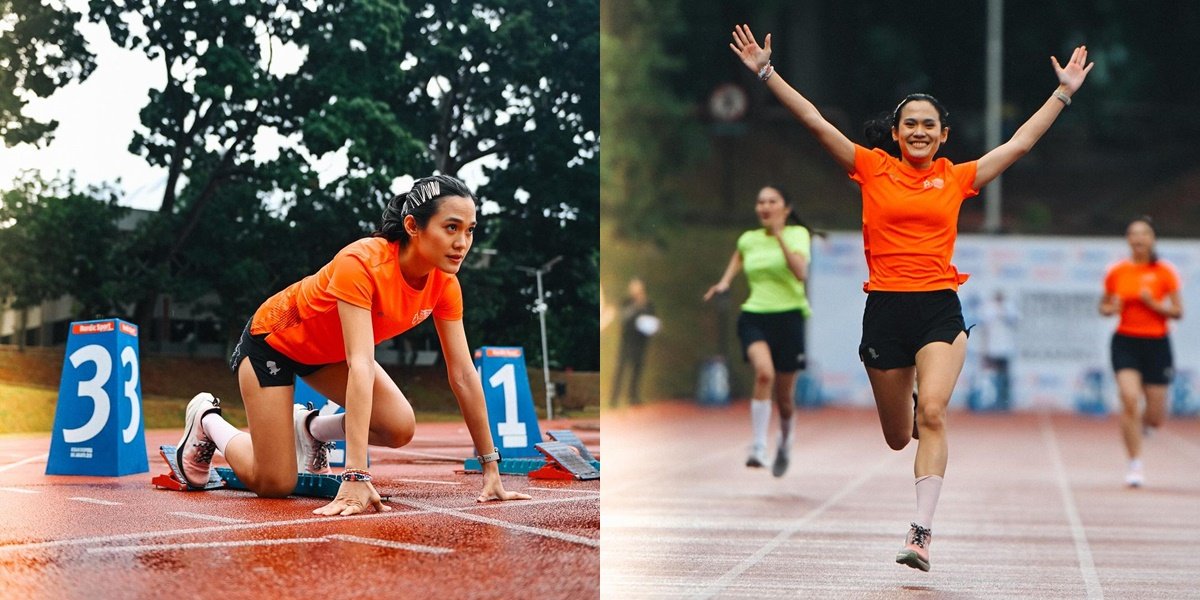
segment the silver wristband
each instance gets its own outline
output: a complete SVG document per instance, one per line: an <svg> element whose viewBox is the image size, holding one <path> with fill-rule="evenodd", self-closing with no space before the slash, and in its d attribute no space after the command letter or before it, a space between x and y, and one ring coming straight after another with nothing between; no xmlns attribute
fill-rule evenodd
<svg viewBox="0 0 1200 600"><path fill-rule="evenodd" d="M1056 89L1053 93L1052 96L1057 99L1064 103L1065 106L1070 106L1072 101L1070 97L1066 94L1061 91Z"/></svg>

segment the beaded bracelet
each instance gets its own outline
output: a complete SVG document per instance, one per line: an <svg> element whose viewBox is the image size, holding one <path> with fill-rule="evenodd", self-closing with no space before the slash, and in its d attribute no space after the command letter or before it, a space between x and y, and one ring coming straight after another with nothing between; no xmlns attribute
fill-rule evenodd
<svg viewBox="0 0 1200 600"><path fill-rule="evenodd" d="M341 475L339 475L339 481L366 482L371 482L373 479L370 473L363 469L345 469Z"/></svg>
<svg viewBox="0 0 1200 600"><path fill-rule="evenodd" d="M758 76L761 81L767 81L774 73L774 68L768 60L768 63L758 72Z"/></svg>

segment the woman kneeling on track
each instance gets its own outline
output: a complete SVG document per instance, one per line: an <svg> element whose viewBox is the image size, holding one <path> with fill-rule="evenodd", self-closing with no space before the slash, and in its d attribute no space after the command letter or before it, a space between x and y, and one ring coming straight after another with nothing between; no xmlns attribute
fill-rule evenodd
<svg viewBox="0 0 1200 600"><path fill-rule="evenodd" d="M1105 291L1098 309L1105 316L1120 314L1119 322L1111 342L1111 359L1122 407L1120 429L1130 461L1125 481L1129 487L1141 487L1144 482L1142 463L1140 458L1144 431L1149 432L1160 426L1165 418L1167 390L1173 371L1173 361L1167 319L1181 319L1183 310L1180 295L1180 279L1174 266L1158 257L1154 247L1156 236L1150 218L1143 216L1132 221L1127 227L1126 236L1131 256L1111 266L1104 281ZM1141 411L1141 400L1145 396L1145 410Z"/></svg>
<svg viewBox="0 0 1200 600"><path fill-rule="evenodd" d="M432 314L447 365L448 377L483 468L483 489L477 501L527 499L527 495L504 491L498 469L499 454L493 445L481 382L473 363L462 322L463 302L456 274L472 244L476 218L475 197L462 181L440 174L415 181L411 190L394 198L386 205L380 230L343 248L326 266L268 299L248 322L229 364L237 376L251 434L238 430L221 417L218 399L207 393L198 394L187 406L185 428L175 456L189 486L199 487L208 481L213 451L220 451L240 480L261 497L281 498L293 492L299 472L328 474L328 442L347 440L345 468L336 498L313 513L323 515L353 515L370 507L387 512L367 470L367 444L401 447L414 437L415 412L397 385L374 359L374 345L412 328ZM343 415L321 415L293 404L295 376L346 409Z"/></svg>
<svg viewBox="0 0 1200 600"><path fill-rule="evenodd" d="M811 240L809 228L800 220L787 196L776 186L766 186L759 191L756 201L756 212L762 227L747 231L738 238L736 248L721 279L705 293L704 301L727 291L733 279L741 269L745 271L750 292L736 326L745 357L755 371L754 394L750 404L753 441L746 467L766 466L766 447L771 415L772 397L778 410L781 431L772 470L774 477L782 477L787 471L794 429L794 388L800 371L806 367L804 323L811 313L803 285L807 277Z"/></svg>
<svg viewBox="0 0 1200 600"><path fill-rule="evenodd" d="M932 521L947 463L946 408L965 360L967 338L957 289L967 278L950 263L957 234L957 220L962 201L972 196L1033 148L1081 86L1091 68L1085 46L1076 48L1065 68L1051 58L1059 84L1050 97L1009 140L977 160L956 165L935 156L949 134L946 111L934 97L920 93L907 96L882 122L867 123L869 147L858 146L827 121L813 104L779 76L771 64L771 35L760 48L748 26L738 25L733 33L732 51L811 132L834 159L862 189L864 246L869 273L860 354L873 390L885 438L891 449L900 450L920 431L914 467L918 511L896 562L926 571L930 569L929 554ZM914 382L921 393L913 395Z"/></svg>

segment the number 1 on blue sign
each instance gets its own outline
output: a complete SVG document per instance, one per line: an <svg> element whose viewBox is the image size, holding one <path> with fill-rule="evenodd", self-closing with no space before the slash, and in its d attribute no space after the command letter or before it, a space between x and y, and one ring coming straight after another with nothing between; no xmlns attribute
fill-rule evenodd
<svg viewBox="0 0 1200 600"><path fill-rule="evenodd" d="M515 374L513 364L505 364L496 371L489 379L489 384L493 387L500 387L503 391L505 412L503 421L497 424L497 430L502 439L500 447L523 447L528 445L526 425L519 420Z"/></svg>

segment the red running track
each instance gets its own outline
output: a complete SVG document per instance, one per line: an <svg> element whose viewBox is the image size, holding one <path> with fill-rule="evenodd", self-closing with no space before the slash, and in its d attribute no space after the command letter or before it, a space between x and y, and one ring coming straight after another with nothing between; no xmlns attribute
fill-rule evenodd
<svg viewBox="0 0 1200 600"><path fill-rule="evenodd" d="M6 598L144 598L217 597L223 600L266 596L328 598L596 598L599 593L599 482L531 480L524 476L503 476L505 488L531 494L533 500L477 504L481 475L461 473L462 458L473 454L465 427L460 423L419 424L414 442L402 449L371 448L372 470L382 494L392 494L393 512L322 518L310 512L328 501L310 498L263 500L245 491L175 492L152 488L149 478L168 469L156 451L160 444L177 444L179 431L148 431L150 473L116 478L44 475L49 436L5 436L0 442L0 596ZM599 431L576 431L590 448L598 449ZM553 421L541 427L570 428L571 422Z"/></svg>
<svg viewBox="0 0 1200 600"><path fill-rule="evenodd" d="M743 402L724 409L705 409L682 403L666 403L603 414L606 483L602 497L601 597L615 599L680 598L1200 598L1200 420L1171 420L1145 444L1146 487L1132 490L1123 486L1125 460L1115 421L1062 414L987 415L955 412L949 416L950 464L933 526L932 572L924 573L893 563L915 509L912 468L915 443L897 453L886 448L874 410L825 409L798 413L798 433L790 471L782 479L744 467L749 433L748 406Z"/></svg>

